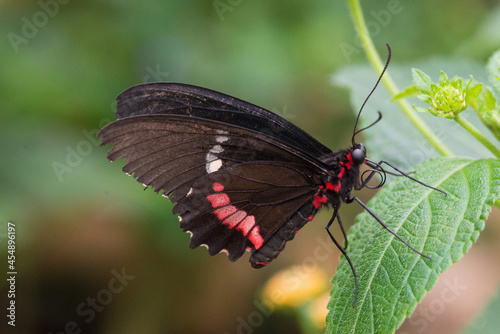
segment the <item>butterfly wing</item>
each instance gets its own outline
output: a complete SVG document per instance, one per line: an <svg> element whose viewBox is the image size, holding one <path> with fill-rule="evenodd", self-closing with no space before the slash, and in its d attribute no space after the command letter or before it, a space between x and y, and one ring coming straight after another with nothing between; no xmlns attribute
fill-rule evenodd
<svg viewBox="0 0 500 334"><path fill-rule="evenodd" d="M117 117L122 118L136 115L153 114L167 114L186 115L206 119L216 120L266 134L313 156L317 157L331 153L331 150L319 142L306 132L285 119L266 109L228 95L202 87L178 83L161 82L159 83L150 83L134 86L126 90L117 97Z"/></svg>
<svg viewBox="0 0 500 334"><path fill-rule="evenodd" d="M129 115L133 109L123 113L119 102L118 113L123 118L108 125L98 134L102 139L102 145L109 143L114 144L107 157L111 160L125 158L124 172L133 175L140 182L168 196L176 204L173 211L180 215L181 227L192 234L191 247L206 245L212 255L224 250L228 252L230 260L236 260L247 250L253 252L250 261L255 268L268 263L278 255L284 246L317 210L312 203L316 188L327 169L319 160L279 139L243 126L225 122L219 114L232 116L232 112L218 106L208 110L206 114L219 115L215 120L199 116L204 107L199 110L192 105L177 107L167 104L168 113L160 113L159 109L167 107L151 107L152 102L147 98L147 104L135 97L136 106L142 111L136 115ZM253 105L246 104L244 110L240 108L242 116L252 112ZM284 130L280 137L298 138ZM283 124L292 124L266 110Z"/></svg>

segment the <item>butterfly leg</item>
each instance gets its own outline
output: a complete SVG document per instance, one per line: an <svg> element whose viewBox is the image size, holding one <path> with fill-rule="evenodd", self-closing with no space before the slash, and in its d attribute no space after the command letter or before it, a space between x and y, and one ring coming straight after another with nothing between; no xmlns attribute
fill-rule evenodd
<svg viewBox="0 0 500 334"><path fill-rule="evenodd" d="M344 229L342 222L340 218L340 216L337 212L337 221L342 232L344 239L344 249L346 249L348 245L348 242L345 230Z"/></svg>
<svg viewBox="0 0 500 334"><path fill-rule="evenodd" d="M358 287L357 276L353 265L350 258L349 257L346 252L344 247L343 247L338 243L329 229L333 223L336 217L343 233L344 237L346 246L347 248L347 240L346 235L339 216L338 211L339 207L335 208L332 217L328 223L325 228L329 236L336 246L342 253L348 262L351 268L352 273L353 273L355 285L355 294L353 302L353 307L355 306L356 298L357 300Z"/></svg>
<svg viewBox="0 0 500 334"><path fill-rule="evenodd" d="M382 170L381 166L372 161L367 159L366 165L367 165L372 168L377 168ZM405 176L400 173L397 173L384 170L385 173L390 175L399 177L403 176ZM411 174L415 172L409 172L406 174Z"/></svg>
<svg viewBox="0 0 500 334"><path fill-rule="evenodd" d="M409 175L390 163L386 161L382 160L381 161L377 163L371 160L367 159L366 160L368 164L369 162L369 166L372 167L372 164L373 165L377 166L372 168L377 168L377 167L383 170L381 166L381 164L385 164L387 165L402 175L412 180L413 181L418 183L424 186L429 188L440 192L447 196L447 193L442 190L435 188L424 183L423 182L416 179Z"/></svg>
<svg viewBox="0 0 500 334"><path fill-rule="evenodd" d="M374 218L382 225L382 227L392 234L404 244L416 253L428 259L430 259L430 257L423 254L415 249L411 246L395 232L386 225L381 219L358 198L354 197L350 199L351 203L354 199L355 200Z"/></svg>

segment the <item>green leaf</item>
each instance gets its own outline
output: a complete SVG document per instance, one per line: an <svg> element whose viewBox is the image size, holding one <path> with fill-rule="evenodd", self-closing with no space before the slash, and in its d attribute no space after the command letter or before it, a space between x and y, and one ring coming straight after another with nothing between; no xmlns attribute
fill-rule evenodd
<svg viewBox="0 0 500 334"><path fill-rule="evenodd" d="M444 84L449 83L449 79L447 75L444 71L441 71L440 73L439 82L440 84ZM456 81L457 79L457 77L454 77L452 81Z"/></svg>
<svg viewBox="0 0 500 334"><path fill-rule="evenodd" d="M397 99L412 97L416 96L417 93L419 93L419 89L414 85L412 85L408 87L403 91L394 96L391 100L392 101L399 100Z"/></svg>
<svg viewBox="0 0 500 334"><path fill-rule="evenodd" d="M488 62L487 67L488 72L489 76L489 81L491 85L495 88L496 92L500 94L500 50L499 50L492 55Z"/></svg>
<svg viewBox="0 0 500 334"><path fill-rule="evenodd" d="M418 112L425 113L430 111L430 109L422 108L423 107L418 107L414 105L413 104L413 109Z"/></svg>
<svg viewBox="0 0 500 334"><path fill-rule="evenodd" d="M478 97L482 90L482 83L475 85L471 88L468 91L466 97L466 103L468 104L470 103Z"/></svg>
<svg viewBox="0 0 500 334"><path fill-rule="evenodd" d="M489 87L484 87L486 88L480 92L482 92L475 101L478 101L478 105L477 109L488 111L497 109L497 101L495 97L491 91Z"/></svg>
<svg viewBox="0 0 500 334"><path fill-rule="evenodd" d="M426 74L420 70L415 68L412 68L412 75L415 85L417 89L425 93L430 94L431 92L431 87L432 81L430 77Z"/></svg>
<svg viewBox="0 0 500 334"><path fill-rule="evenodd" d="M447 197L406 178L399 178L378 192L368 205L386 224L416 249L429 256L431 260L419 256L383 228L366 212L359 214L348 236L349 244L347 251L356 269L359 285L358 297L355 307L351 306L354 296L354 281L348 262L343 257L334 278L327 320L327 333L393 333L414 310L417 304L436 283L439 275L462 257L477 239L494 202L500 198L500 159L475 160L464 158L435 158L417 167L415 177L424 182L447 192Z"/></svg>
<svg viewBox="0 0 500 334"><path fill-rule="evenodd" d="M483 123L495 136L500 141L500 105L497 101L495 97L489 87L485 87L480 93L477 98L472 101L471 105L474 109L480 118Z"/></svg>

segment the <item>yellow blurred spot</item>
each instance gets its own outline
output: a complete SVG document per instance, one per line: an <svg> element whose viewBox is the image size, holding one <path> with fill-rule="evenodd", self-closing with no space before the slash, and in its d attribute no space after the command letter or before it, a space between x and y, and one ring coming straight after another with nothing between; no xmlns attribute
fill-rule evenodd
<svg viewBox="0 0 500 334"><path fill-rule="evenodd" d="M263 300L267 300L272 302L276 308L285 307L297 307L309 301L327 289L329 280L325 272L316 266L295 266L278 272L268 280L264 287L262 296Z"/></svg>
<svg viewBox="0 0 500 334"><path fill-rule="evenodd" d="M327 306L330 299L330 294L328 292L319 296L309 305L308 310L308 315L312 323L317 329L323 329L327 326L325 320L327 316L328 312Z"/></svg>

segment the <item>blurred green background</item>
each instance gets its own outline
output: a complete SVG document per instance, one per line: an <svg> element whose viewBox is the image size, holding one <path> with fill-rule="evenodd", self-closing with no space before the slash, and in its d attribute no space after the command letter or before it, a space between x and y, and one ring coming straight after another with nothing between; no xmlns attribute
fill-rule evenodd
<svg viewBox="0 0 500 334"><path fill-rule="evenodd" d="M293 311L264 312L257 306L262 285L278 270L296 265L306 272L315 248L326 238L323 227L329 216L324 212L309 224L270 267L254 271L245 259L231 264L223 254L210 257L205 248L189 249L189 236L179 229L177 217L171 215L171 203L121 172L122 160L111 164L106 158L108 147L100 147L95 135L102 126L114 120L115 96L133 84L154 81L178 81L212 88L268 108L305 129L334 150L349 144L354 118L347 89L331 86L331 75L347 65L364 63L366 58L357 44L347 5L342 1L254 0L180 1L136 1L0 0L0 113L0 253L7 256L7 221L16 223L16 328L6 325L7 287L5 278L1 282L1 333L303 333L304 326ZM388 1L363 1L366 22L371 23L373 40L384 56L386 42L392 44L394 63L411 63L424 58L457 56L482 62L500 46L500 7L497 1ZM432 301L439 297L439 284L417 313L425 322L405 323L399 333L455 333L485 304L500 280L500 265L490 259L498 255L498 226L488 226L476 247L439 282L459 281L468 287L453 301L436 310ZM336 250L329 258L314 262L331 277L340 257ZM360 207L342 207L343 220L350 225ZM373 192L362 192L361 197L367 200ZM0 273L7 273L6 259ZM499 216L495 210L489 221Z"/></svg>

